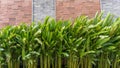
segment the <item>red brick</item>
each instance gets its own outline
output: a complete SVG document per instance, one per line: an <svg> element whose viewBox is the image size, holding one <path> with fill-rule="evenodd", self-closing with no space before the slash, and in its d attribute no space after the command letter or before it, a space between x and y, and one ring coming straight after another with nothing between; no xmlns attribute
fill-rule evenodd
<svg viewBox="0 0 120 68"><path fill-rule="evenodd" d="M15 25L21 23L19 22L24 22L31 23L32 17L32 0L0 0L0 29L2 26L11 25Z"/></svg>
<svg viewBox="0 0 120 68"><path fill-rule="evenodd" d="M93 17L98 10L100 13L100 1L98 0L57 0L56 3L56 15L57 19L67 19L74 18L80 15L86 15L90 17Z"/></svg>

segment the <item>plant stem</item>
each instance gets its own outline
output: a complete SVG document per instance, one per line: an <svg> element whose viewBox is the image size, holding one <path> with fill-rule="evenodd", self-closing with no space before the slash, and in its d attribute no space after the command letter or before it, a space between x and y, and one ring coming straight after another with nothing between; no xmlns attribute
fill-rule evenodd
<svg viewBox="0 0 120 68"><path fill-rule="evenodd" d="M84 67L87 68L88 64L87 63L87 58L86 57L84 58L85 64L84 62Z"/></svg>
<svg viewBox="0 0 120 68"><path fill-rule="evenodd" d="M55 68L57 68L57 56L55 56Z"/></svg>
<svg viewBox="0 0 120 68"><path fill-rule="evenodd" d="M117 55L114 62L114 66L113 64L114 68L118 67L117 66Z"/></svg>
<svg viewBox="0 0 120 68"><path fill-rule="evenodd" d="M48 64L48 68L50 68L50 56L48 56L48 62L47 60Z"/></svg>
<svg viewBox="0 0 120 68"><path fill-rule="evenodd" d="M91 61L90 57L88 55L88 68L92 68Z"/></svg>
<svg viewBox="0 0 120 68"><path fill-rule="evenodd" d="M19 68L20 64L19 62L21 61L15 61L14 64L14 68Z"/></svg>
<svg viewBox="0 0 120 68"><path fill-rule="evenodd" d="M81 61L81 68L84 68L84 64L83 59L82 57L80 61Z"/></svg>
<svg viewBox="0 0 120 68"><path fill-rule="evenodd" d="M43 68L43 58L41 54L40 57L40 68Z"/></svg>
<svg viewBox="0 0 120 68"><path fill-rule="evenodd" d="M54 66L54 59L52 59L52 68L56 68Z"/></svg>
<svg viewBox="0 0 120 68"><path fill-rule="evenodd" d="M8 68L12 68L12 62L9 58L8 63Z"/></svg>
<svg viewBox="0 0 120 68"><path fill-rule="evenodd" d="M101 53L98 65L98 68L103 68L103 55Z"/></svg>
<svg viewBox="0 0 120 68"><path fill-rule="evenodd" d="M47 56L44 56L44 68L47 68Z"/></svg>
<svg viewBox="0 0 120 68"><path fill-rule="evenodd" d="M61 56L58 56L58 68L61 68Z"/></svg>

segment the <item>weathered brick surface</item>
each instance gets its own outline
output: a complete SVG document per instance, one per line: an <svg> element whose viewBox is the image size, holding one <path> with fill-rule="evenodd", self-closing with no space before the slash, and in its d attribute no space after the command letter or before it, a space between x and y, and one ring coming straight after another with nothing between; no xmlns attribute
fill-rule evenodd
<svg viewBox="0 0 120 68"><path fill-rule="evenodd" d="M101 0L101 7L105 14L104 16L107 16L105 15L109 12L115 15L115 17L120 17L120 0Z"/></svg>
<svg viewBox="0 0 120 68"><path fill-rule="evenodd" d="M27 23L31 22L32 14L32 0L0 0L0 27L2 27L8 25L16 25L20 23L21 22L29 22Z"/></svg>
<svg viewBox="0 0 120 68"><path fill-rule="evenodd" d="M34 21L43 21L46 16L51 16L55 18L55 1L57 0L33 0L33 17Z"/></svg>
<svg viewBox="0 0 120 68"><path fill-rule="evenodd" d="M93 17L97 11L100 11L100 1L98 0L56 0L56 11L57 19L66 19L75 18L76 16L83 15L88 15L89 17Z"/></svg>

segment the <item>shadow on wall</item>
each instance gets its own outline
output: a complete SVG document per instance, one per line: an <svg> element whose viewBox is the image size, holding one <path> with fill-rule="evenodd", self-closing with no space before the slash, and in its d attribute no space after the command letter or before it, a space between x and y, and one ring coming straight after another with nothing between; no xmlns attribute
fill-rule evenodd
<svg viewBox="0 0 120 68"><path fill-rule="evenodd" d="M34 0L33 3L33 20L36 21L41 21L39 20L43 21L46 16L50 16L55 18L55 2L56 4L55 0Z"/></svg>
<svg viewBox="0 0 120 68"><path fill-rule="evenodd" d="M109 11L111 13L116 17L120 17L120 0L101 0L101 8L104 12L105 13L104 16L105 17Z"/></svg>

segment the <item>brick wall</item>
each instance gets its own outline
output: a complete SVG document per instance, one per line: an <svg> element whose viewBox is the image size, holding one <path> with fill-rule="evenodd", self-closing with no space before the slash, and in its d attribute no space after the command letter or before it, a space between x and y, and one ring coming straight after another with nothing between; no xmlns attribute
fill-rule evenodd
<svg viewBox="0 0 120 68"><path fill-rule="evenodd" d="M67 19L72 18L72 19L80 15L88 15L89 17L93 17L97 11L100 11L100 2L99 0L4 0L0 0L0 27L2 27L6 25L16 25L20 23L18 22L29 22L29 24L32 20L32 18L34 18L33 20L35 21L42 20L47 16L57 17L55 18L58 19ZM32 2L32 1L33 1L33 5ZM33 8L33 13L32 11Z"/></svg>
<svg viewBox="0 0 120 68"><path fill-rule="evenodd" d="M32 11L32 0L0 0L0 27L2 27L6 25L14 25L12 24L16 25L20 22L31 22L32 15L31 17Z"/></svg>
<svg viewBox="0 0 120 68"><path fill-rule="evenodd" d="M57 0L56 5L56 11L57 19L64 19L75 18L76 16L83 15L88 15L89 17L93 17L97 11L100 11L100 1L98 0Z"/></svg>

